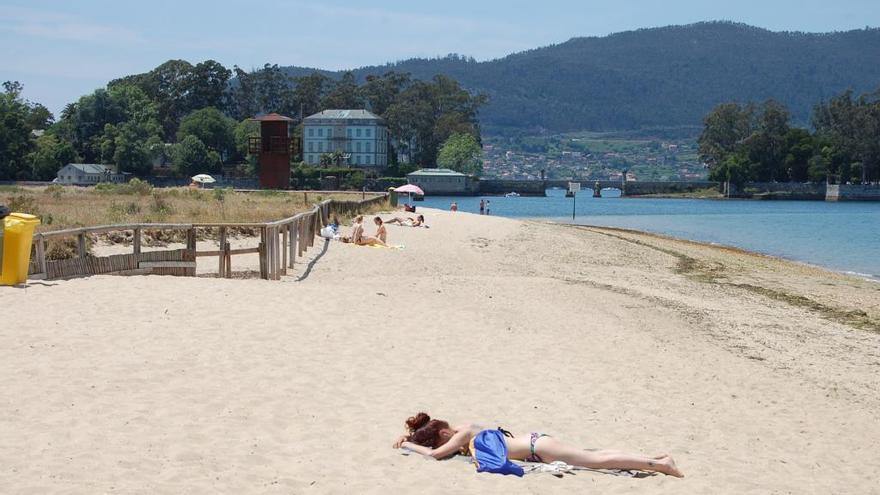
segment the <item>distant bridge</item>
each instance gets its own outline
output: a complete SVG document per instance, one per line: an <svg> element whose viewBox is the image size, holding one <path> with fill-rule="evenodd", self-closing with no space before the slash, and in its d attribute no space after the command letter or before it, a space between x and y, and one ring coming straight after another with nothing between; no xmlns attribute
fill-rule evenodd
<svg viewBox="0 0 880 495"><path fill-rule="evenodd" d="M483 194L502 194L513 192L526 196L544 196L546 190L553 187L567 189L570 182L577 182L581 184L582 189L592 189L598 184L599 189L619 189L622 196L633 196L653 194L669 194L689 192L710 188L718 188L720 183L712 181L635 181L609 180L548 180L544 181L536 180L509 180L483 179L479 182L479 192Z"/></svg>
<svg viewBox="0 0 880 495"><path fill-rule="evenodd" d="M598 184L599 189L617 189L621 191L621 196L639 196L643 195L687 193L712 188L720 189L720 183L712 181L634 181L608 180L512 180L480 179L479 184L479 194L503 194L514 192L524 196L545 196L548 188L568 189L569 182L577 182L581 184L582 189L593 189ZM732 186L732 197L763 199L815 200L838 201L880 201L880 184L852 184L838 185L819 183L764 182L749 182L740 189Z"/></svg>

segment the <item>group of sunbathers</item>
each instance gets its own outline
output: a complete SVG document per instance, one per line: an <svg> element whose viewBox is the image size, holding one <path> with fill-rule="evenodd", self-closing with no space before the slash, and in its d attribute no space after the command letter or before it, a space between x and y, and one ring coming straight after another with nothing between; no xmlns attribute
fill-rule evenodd
<svg viewBox="0 0 880 495"><path fill-rule="evenodd" d="M378 216L374 217L373 221L377 228L375 235L371 237L365 235L363 223L364 219L363 215L358 215L354 220L351 236L340 237L341 242L351 243L368 246L387 246L387 235L386 224L394 224L411 227L426 227L423 214L414 218L410 217L403 218L399 217L394 217L388 220L384 220ZM338 221L334 219L334 223L338 225Z"/></svg>

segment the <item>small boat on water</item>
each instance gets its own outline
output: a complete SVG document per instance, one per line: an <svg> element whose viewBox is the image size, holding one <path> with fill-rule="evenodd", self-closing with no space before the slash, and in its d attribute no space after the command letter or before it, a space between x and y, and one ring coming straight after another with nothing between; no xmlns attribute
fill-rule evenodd
<svg viewBox="0 0 880 495"><path fill-rule="evenodd" d="M511 192L504 195L506 197L519 197L522 196L518 193L515 192Z"/></svg>

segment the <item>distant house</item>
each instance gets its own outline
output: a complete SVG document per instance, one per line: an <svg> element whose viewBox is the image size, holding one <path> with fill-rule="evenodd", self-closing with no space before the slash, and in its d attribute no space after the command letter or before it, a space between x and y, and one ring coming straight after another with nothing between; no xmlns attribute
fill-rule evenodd
<svg viewBox="0 0 880 495"><path fill-rule="evenodd" d="M79 164L71 163L66 165L57 172L57 178L55 182L70 185L93 185L104 182L117 183L125 182L125 174L115 173L112 167L100 164Z"/></svg>
<svg viewBox="0 0 880 495"><path fill-rule="evenodd" d="M476 178L448 169L438 168L428 169L421 169L406 175L408 183L418 186L427 194L448 195L471 194L476 193L479 187L479 183Z"/></svg>
<svg viewBox="0 0 880 495"><path fill-rule="evenodd" d="M306 163L315 165L320 163L321 155L340 151L345 160L343 165L380 168L387 166L388 134L384 119L366 110L325 110L307 117L303 121L303 158Z"/></svg>

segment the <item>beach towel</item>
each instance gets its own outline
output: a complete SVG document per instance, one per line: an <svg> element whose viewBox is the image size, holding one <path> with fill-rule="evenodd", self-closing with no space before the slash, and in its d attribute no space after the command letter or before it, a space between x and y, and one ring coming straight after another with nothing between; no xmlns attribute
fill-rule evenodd
<svg viewBox="0 0 880 495"><path fill-rule="evenodd" d="M368 245L368 247L376 248L381 249L391 249L400 250L404 249L404 245L392 245L388 244L383 246L381 245Z"/></svg>
<svg viewBox="0 0 880 495"><path fill-rule="evenodd" d="M521 464L524 470L525 474L533 474L546 473L561 478L566 474L571 475L577 475L576 471L589 471L622 477L642 478L652 476L653 473L638 471L611 469L594 469L578 466L570 465L562 461L557 461L549 463L539 463L525 462Z"/></svg>
<svg viewBox="0 0 880 495"><path fill-rule="evenodd" d="M594 469L578 466L574 466L567 464L562 461L557 461L550 463L536 463L530 462L510 461L514 464L522 468L524 475L543 474L549 474L558 478L562 478L565 474L573 476L578 471L586 471L621 477L640 478L646 478L655 475L655 473L633 470L601 469ZM474 459L470 456L458 454L453 458L470 464L475 463ZM399 452L405 456L417 453L403 447Z"/></svg>

